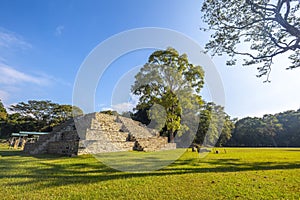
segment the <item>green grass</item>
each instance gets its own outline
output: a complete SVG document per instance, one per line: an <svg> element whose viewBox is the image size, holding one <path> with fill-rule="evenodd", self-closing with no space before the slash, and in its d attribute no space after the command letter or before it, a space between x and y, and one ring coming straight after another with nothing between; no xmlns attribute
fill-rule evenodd
<svg viewBox="0 0 300 200"><path fill-rule="evenodd" d="M171 164L181 156L181 155L185 153L186 149L178 149L170 151L148 152L138 152L136 151L124 152L104 153L93 155L104 164L110 166L110 167L120 171L135 172L149 172L157 170L162 168Z"/></svg>
<svg viewBox="0 0 300 200"><path fill-rule="evenodd" d="M145 173L121 172L106 166L90 155L79 156L71 158L46 155L34 156L25 156L19 151L8 150L6 146L0 145L0 181L1 199L131 199L246 199L300 199L300 149L276 149L226 148L226 155L222 148L220 154L209 153L205 158L199 158L197 154L189 151L182 155L179 160L168 166L157 171ZM136 157L148 156L152 154L134 152Z"/></svg>

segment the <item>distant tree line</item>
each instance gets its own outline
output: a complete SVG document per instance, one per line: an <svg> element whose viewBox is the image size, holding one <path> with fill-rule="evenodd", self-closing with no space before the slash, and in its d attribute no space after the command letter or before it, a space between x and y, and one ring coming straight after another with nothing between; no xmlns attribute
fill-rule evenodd
<svg viewBox="0 0 300 200"><path fill-rule="evenodd" d="M218 137L217 142L215 146L249 147L300 147L300 109L283 112L272 115L271 114L267 114L260 118L258 117L246 117L238 120L230 118L230 116L224 112L224 108L213 103L209 102L201 106L198 117L199 122L196 134L190 134L187 130L187 134L177 138L181 139L189 135L195 138L191 142L201 145L205 144L208 145L214 145L212 142L216 141L216 137ZM134 113L123 113L127 116L131 115L132 118L145 124L149 124L151 120L148 118L147 109L141 109ZM164 130L160 130L162 135Z"/></svg>
<svg viewBox="0 0 300 200"><path fill-rule="evenodd" d="M71 118L73 113L79 114L83 112L79 108L69 105L61 105L47 100L41 101L31 100L27 102L21 102L15 105L12 105L8 108L10 112L7 112L0 99L0 138L6 138L10 136L10 134L14 132L25 131L50 132L54 126L56 126L65 121Z"/></svg>
<svg viewBox="0 0 300 200"><path fill-rule="evenodd" d="M265 115L261 118L255 117L247 117L239 120L235 123L235 127L232 132L232 136L230 140L226 144L226 146L238 146L261 147L300 147L300 108L296 111L292 110L272 115Z"/></svg>

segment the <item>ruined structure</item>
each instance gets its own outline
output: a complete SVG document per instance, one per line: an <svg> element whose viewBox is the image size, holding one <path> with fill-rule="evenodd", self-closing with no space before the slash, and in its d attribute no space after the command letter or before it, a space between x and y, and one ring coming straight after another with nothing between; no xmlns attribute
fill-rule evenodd
<svg viewBox="0 0 300 200"><path fill-rule="evenodd" d="M24 152L30 154L38 154L45 153L65 155L95 154L100 153L136 150L141 151L155 151L175 149L177 144L173 143L168 143L168 138L159 136L159 133L152 129L150 129L138 122L132 120L132 119L120 116L109 115L100 113L92 113L86 115L80 116L74 119L71 119L63 124L54 128L52 132L47 135L42 135L36 143L29 143L25 145Z"/></svg>

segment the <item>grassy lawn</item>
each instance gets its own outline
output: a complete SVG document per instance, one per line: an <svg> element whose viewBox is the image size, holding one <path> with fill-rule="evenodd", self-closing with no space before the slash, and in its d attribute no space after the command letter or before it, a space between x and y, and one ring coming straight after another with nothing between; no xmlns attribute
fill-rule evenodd
<svg viewBox="0 0 300 200"><path fill-rule="evenodd" d="M199 158L196 152L186 152L174 163L157 171L140 173L126 172L121 172L106 166L90 155L74 157L61 157L46 155L33 157L24 155L19 151L8 150L3 144L0 148L0 181L1 199L131 199L238 199L300 199L300 149L275 149L227 148L225 154L222 148L219 154L209 153L205 158ZM146 153L141 153L134 156L150 156Z"/></svg>

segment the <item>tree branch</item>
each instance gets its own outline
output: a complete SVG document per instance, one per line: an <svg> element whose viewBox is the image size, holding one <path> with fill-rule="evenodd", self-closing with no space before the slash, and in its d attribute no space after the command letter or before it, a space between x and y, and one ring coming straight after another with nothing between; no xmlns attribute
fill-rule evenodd
<svg viewBox="0 0 300 200"><path fill-rule="evenodd" d="M287 9L286 12L284 16L284 20L287 20L288 18L288 16L290 12L290 1L288 0L286 0Z"/></svg>

